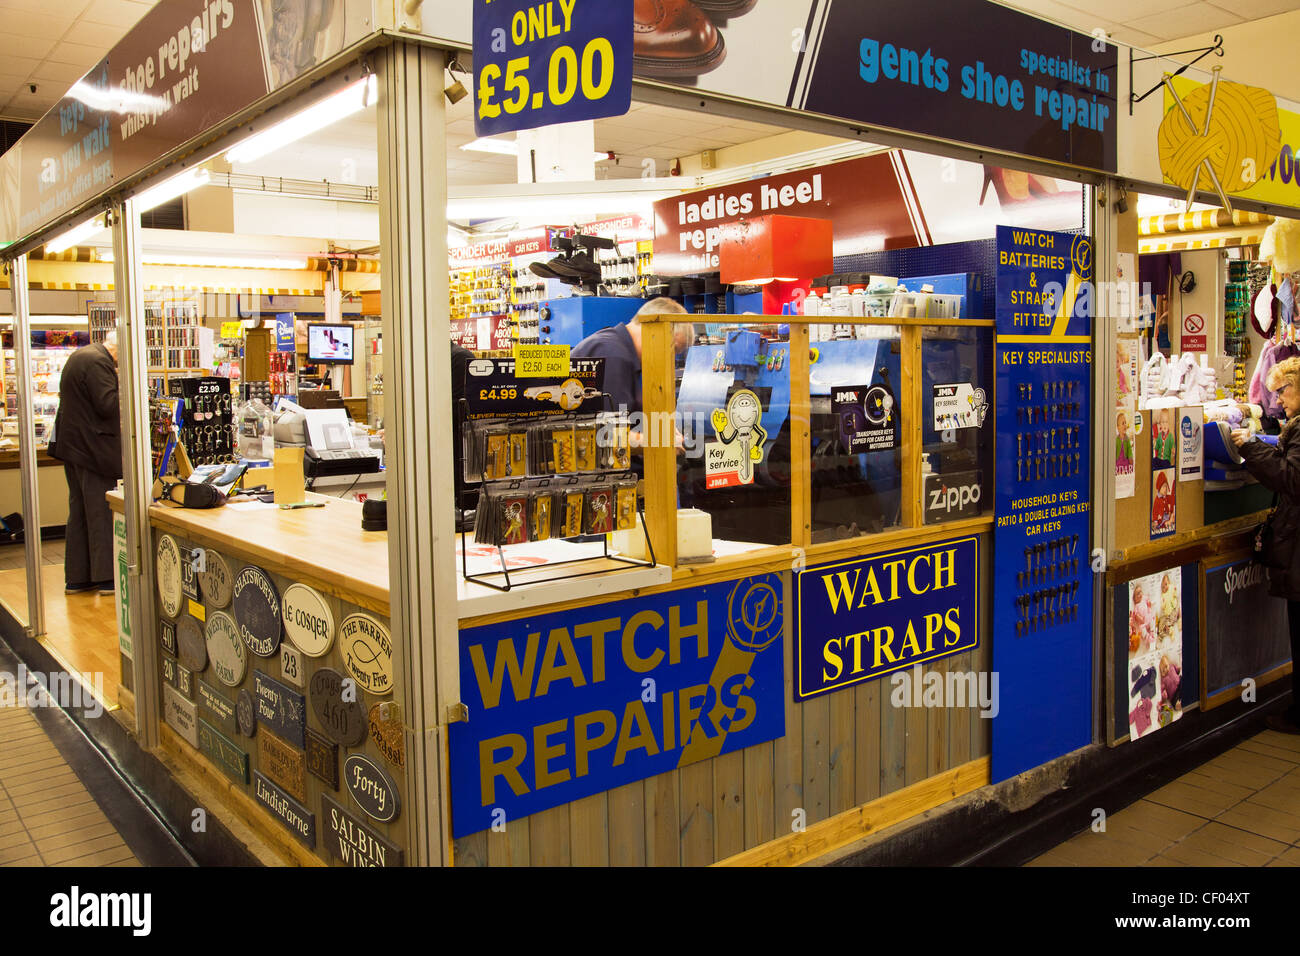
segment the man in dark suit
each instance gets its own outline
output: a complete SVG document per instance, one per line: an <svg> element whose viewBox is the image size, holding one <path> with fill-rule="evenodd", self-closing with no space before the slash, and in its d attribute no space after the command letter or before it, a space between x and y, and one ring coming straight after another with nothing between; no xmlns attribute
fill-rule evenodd
<svg viewBox="0 0 1300 956"><path fill-rule="evenodd" d="M65 363L59 386L60 398L49 455L64 462L69 494L69 515L66 526L65 579L67 593L98 589L100 593L113 594L115 574L113 566L114 550L112 517L105 496L122 476L122 459L119 412L116 331L110 331L104 342L79 348Z"/></svg>

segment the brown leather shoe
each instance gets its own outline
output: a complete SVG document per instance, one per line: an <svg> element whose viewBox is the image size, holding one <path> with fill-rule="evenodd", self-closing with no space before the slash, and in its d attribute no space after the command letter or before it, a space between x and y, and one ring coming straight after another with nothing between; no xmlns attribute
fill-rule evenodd
<svg viewBox="0 0 1300 956"><path fill-rule="evenodd" d="M711 17L722 19L739 16L752 11L758 0L694 0L696 6Z"/></svg>
<svg viewBox="0 0 1300 956"><path fill-rule="evenodd" d="M675 78L695 76L715 69L725 59L725 47L722 37L710 19L690 0L634 0L634 74L647 77Z"/></svg>

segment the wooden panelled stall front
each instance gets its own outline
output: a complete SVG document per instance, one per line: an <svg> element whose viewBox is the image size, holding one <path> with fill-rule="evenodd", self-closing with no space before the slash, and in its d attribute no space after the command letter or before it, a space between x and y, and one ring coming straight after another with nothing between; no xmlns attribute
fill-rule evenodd
<svg viewBox="0 0 1300 956"><path fill-rule="evenodd" d="M785 621L783 637L785 736L631 783L455 840L454 863L459 866L696 866L725 862L760 865L797 864L850 843L989 783L990 721L980 717L978 702L966 707L895 706L890 674L796 704L791 572L783 572ZM925 672L989 673L991 666L991 534L979 534L979 644L975 649L925 664ZM897 545L870 547L864 542L859 555L888 551ZM673 582L670 591L697 583L690 579ZM937 527L924 536L936 541L943 531ZM452 774L475 770L452 765Z"/></svg>
<svg viewBox="0 0 1300 956"><path fill-rule="evenodd" d="M405 749L401 715L394 700L390 631L385 602L375 599L375 583L344 572L351 562L383 546L382 535L344 547L308 551L288 546L305 521L315 520L317 533L334 528L340 541L355 538L359 507L332 501L324 511L262 513L254 519L225 508L208 511L152 507L159 585L151 603L158 618L163 749L190 769L269 844L300 865L401 866L405 861L406 825L403 815ZM189 570L196 551L204 556L203 571Z"/></svg>

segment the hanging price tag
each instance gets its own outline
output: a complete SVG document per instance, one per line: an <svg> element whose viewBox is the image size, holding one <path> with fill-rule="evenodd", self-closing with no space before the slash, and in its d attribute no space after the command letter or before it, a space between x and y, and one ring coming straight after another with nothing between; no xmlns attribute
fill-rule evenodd
<svg viewBox="0 0 1300 956"><path fill-rule="evenodd" d="M480 137L556 124L625 114L630 109L632 69L633 0L475 0L473 25L475 121L475 134Z"/></svg>

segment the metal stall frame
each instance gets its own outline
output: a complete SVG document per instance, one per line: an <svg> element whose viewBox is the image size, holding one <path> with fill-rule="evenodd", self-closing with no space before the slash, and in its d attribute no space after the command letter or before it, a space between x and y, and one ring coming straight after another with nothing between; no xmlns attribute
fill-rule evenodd
<svg viewBox="0 0 1300 956"><path fill-rule="evenodd" d="M32 369L31 360L29 289L27 274L27 255L23 254L9 261L9 270L14 309L13 331L15 356L15 373L18 401L21 488L24 525L28 619L26 631L29 637L38 638L45 633L41 531L39 516L38 470L34 422Z"/></svg>

